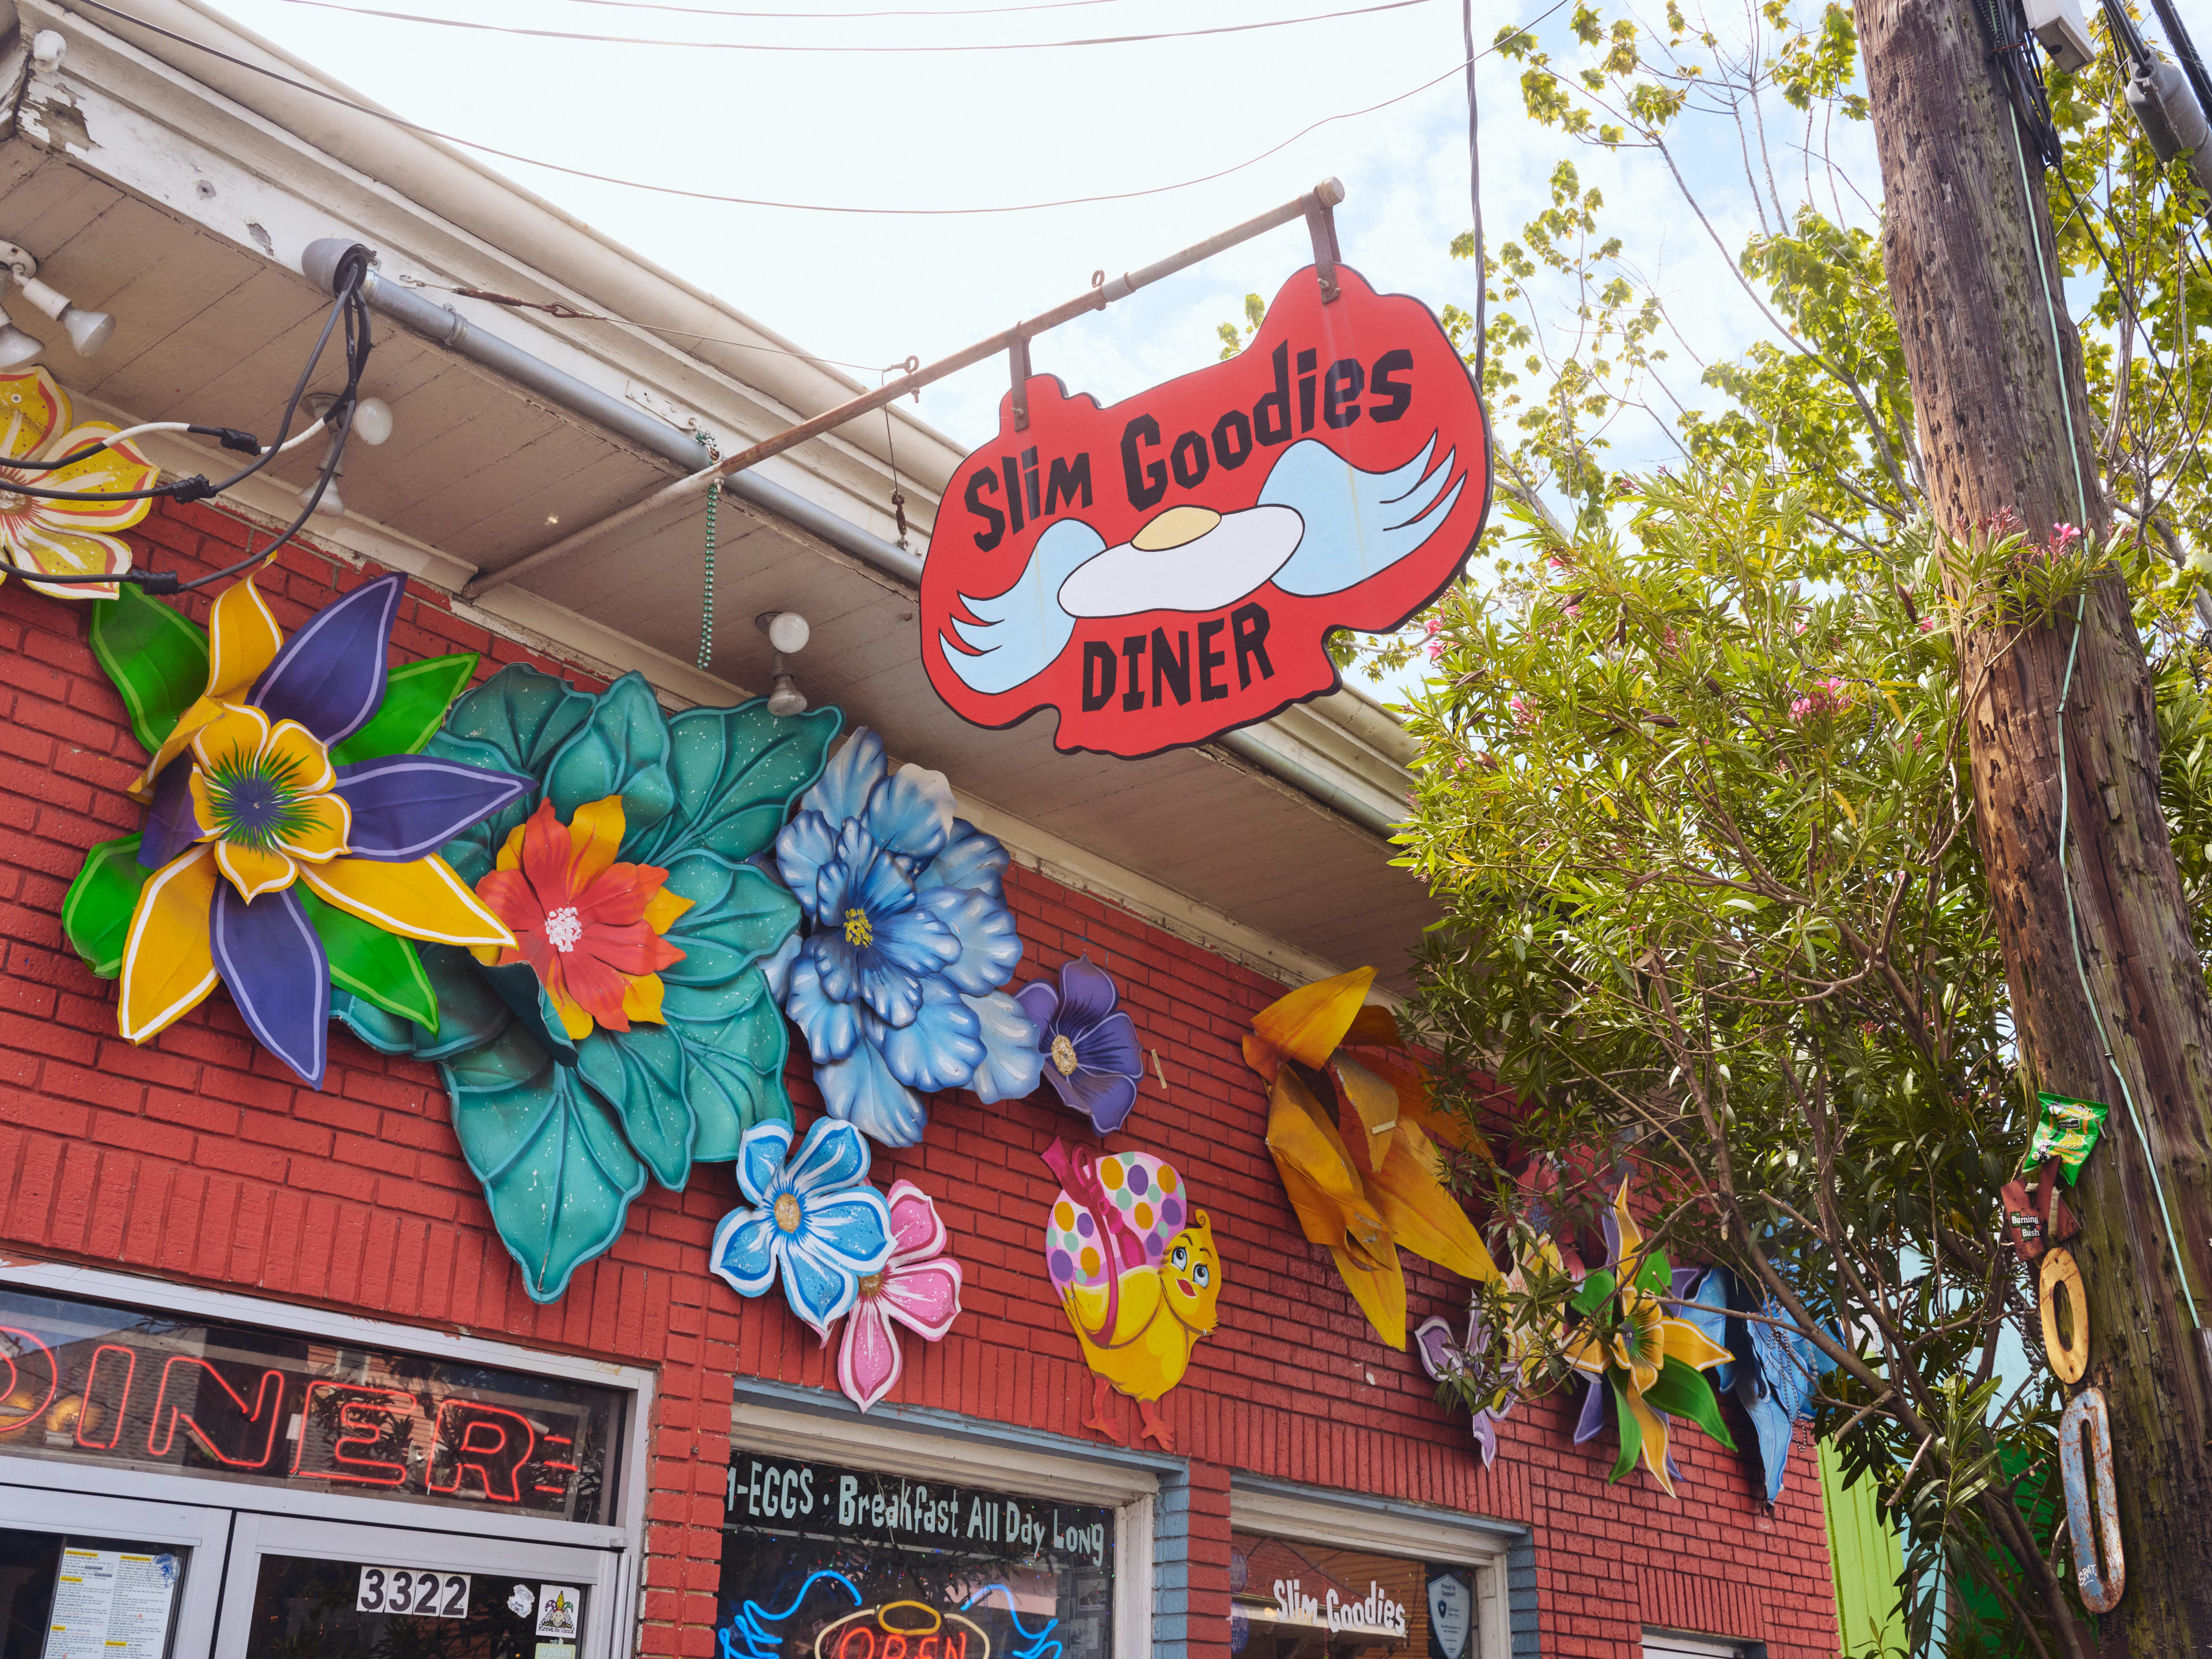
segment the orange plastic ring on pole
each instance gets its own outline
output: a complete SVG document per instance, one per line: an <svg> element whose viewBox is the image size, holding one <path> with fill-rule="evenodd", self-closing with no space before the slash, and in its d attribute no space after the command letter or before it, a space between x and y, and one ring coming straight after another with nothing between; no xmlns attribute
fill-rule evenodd
<svg viewBox="0 0 2212 1659"><path fill-rule="evenodd" d="M2043 1339L2049 1363L2061 1379L2069 1385L2079 1382L2086 1372L2089 1351L2088 1317L2085 1289L2079 1267L2068 1249L2055 1247L2044 1253L2039 1276L2039 1304ZM2063 1285L2067 1297L2071 1330L2071 1342L2061 1342L2056 1310L2057 1293Z"/></svg>
<svg viewBox="0 0 2212 1659"><path fill-rule="evenodd" d="M886 1632L910 1636L930 1635L941 1629L944 1617L939 1611L921 1601L906 1600L885 1604L877 1611L877 1622ZM901 1626L891 1625L888 1616L892 1610L914 1607L931 1620L927 1626Z"/></svg>

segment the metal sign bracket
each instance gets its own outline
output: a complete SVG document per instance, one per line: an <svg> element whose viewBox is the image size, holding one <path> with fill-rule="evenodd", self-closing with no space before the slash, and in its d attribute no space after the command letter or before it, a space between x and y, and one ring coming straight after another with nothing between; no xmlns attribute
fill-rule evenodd
<svg viewBox="0 0 2212 1659"><path fill-rule="evenodd" d="M1333 205L1325 191L1316 191L1303 198L1304 216L1311 240L1316 271L1323 303L1333 303L1341 295L1334 270L1341 257L1334 222Z"/></svg>
<svg viewBox="0 0 2212 1659"><path fill-rule="evenodd" d="M1008 350L1012 384L1012 406L1014 427L1018 430L1025 430L1030 423L1025 385L1032 374L1028 335L1018 323L1010 332Z"/></svg>

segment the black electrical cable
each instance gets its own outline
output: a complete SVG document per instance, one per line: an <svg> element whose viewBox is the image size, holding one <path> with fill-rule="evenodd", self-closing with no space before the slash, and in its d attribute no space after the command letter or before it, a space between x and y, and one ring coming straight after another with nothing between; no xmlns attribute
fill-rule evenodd
<svg viewBox="0 0 2212 1659"><path fill-rule="evenodd" d="M2212 82L2172 0L2152 0L2153 7L2166 34L2168 45L2189 81L2201 107L2209 115L2212 115Z"/></svg>
<svg viewBox="0 0 2212 1659"><path fill-rule="evenodd" d="M783 210L875 216L952 217L1035 211L1150 198L1211 183L1259 164L1322 126L1375 112L1410 98L1461 72L1457 64L1396 95L1366 106L1319 118L1265 151L1217 171L1168 185L1071 198L987 207L949 208L858 207L740 197L599 173L509 151L413 122L390 111L350 100L327 88L303 81L142 19L102 0L71 0L76 8L103 13L141 30L337 106L387 123L393 127L486 155L572 178L690 200ZM1553 4L1523 27L1532 27L1564 8L1568 0L1554 0Z"/></svg>
<svg viewBox="0 0 2212 1659"><path fill-rule="evenodd" d="M1293 17L1187 29L1037 42L935 43L909 45L768 43L619 37L385 10L344 3L338 0L286 0L289 3L382 19L500 34L586 43L789 54L871 55L956 54L1102 46L1238 33L1373 14L1427 3L1429 0L1389 0L1354 9Z"/></svg>
<svg viewBox="0 0 2212 1659"><path fill-rule="evenodd" d="M276 441L249 465L216 484L199 474L143 490L107 492L57 490L17 483L9 486L14 493L35 498L87 502L115 501L166 498L187 502L218 495L265 468L289 437L290 424L340 315L347 316L349 374L344 400L350 404L365 362L366 346L362 347L362 361L355 362L350 343L354 334L353 308L358 307L365 331L367 308L358 292L367 270L365 255L351 249L341 262L341 289L287 406Z"/></svg>
<svg viewBox="0 0 2212 1659"><path fill-rule="evenodd" d="M263 563L299 534L335 477L356 410L359 387L373 345L368 307L362 292L368 269L368 251L356 246L341 257L335 276L336 296L314 347L287 402L277 439L252 465L216 486L204 478L181 480L173 491L198 483L197 492L173 495L178 500L198 500L228 489L258 472L278 453L335 326L343 319L347 380L324 420L333 434L331 447L299 516L268 546L218 570L185 581L173 571L134 570L101 574L52 573L9 563L0 563L0 574L15 574L29 582L53 586L130 583L148 592L163 594L191 591ZM156 492L101 495L30 490L15 483L10 489L46 497L94 501L142 498Z"/></svg>

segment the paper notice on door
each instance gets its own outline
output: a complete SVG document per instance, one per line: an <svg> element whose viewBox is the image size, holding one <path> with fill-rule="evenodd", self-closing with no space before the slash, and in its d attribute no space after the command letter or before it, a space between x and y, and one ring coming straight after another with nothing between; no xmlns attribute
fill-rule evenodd
<svg viewBox="0 0 2212 1659"><path fill-rule="evenodd" d="M144 1554L126 1553L120 1555L104 1650L106 1659L160 1659L166 1648L172 1607L180 1574L180 1557L168 1553Z"/></svg>
<svg viewBox="0 0 2212 1659"><path fill-rule="evenodd" d="M171 1609L179 1574L180 1559L173 1554L144 1554L66 1547L63 1551L43 1659L159 1659L166 1646Z"/></svg>

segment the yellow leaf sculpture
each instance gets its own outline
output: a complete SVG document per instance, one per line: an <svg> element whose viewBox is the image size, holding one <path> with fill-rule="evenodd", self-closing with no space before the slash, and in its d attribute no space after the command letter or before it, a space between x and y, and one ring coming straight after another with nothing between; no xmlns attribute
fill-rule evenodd
<svg viewBox="0 0 2212 1659"><path fill-rule="evenodd" d="M1368 1062L1337 1054L1340 1042L1401 1047L1395 1022L1384 1010L1363 1007L1375 970L1364 968L1294 990L1258 1013L1243 1044L1247 1062L1272 1085L1267 1142L1304 1237L1328 1249L1350 1292L1382 1341L1396 1349L1407 1347L1406 1289L1399 1250L1401 1247L1465 1277L1494 1280L1498 1270L1475 1228L1442 1181L1443 1160L1431 1133L1448 1134L1450 1121L1433 1110L1419 1069L1402 1053ZM1347 1146L1334 1109L1319 1100L1286 1060L1333 1077L1361 1131Z"/></svg>

